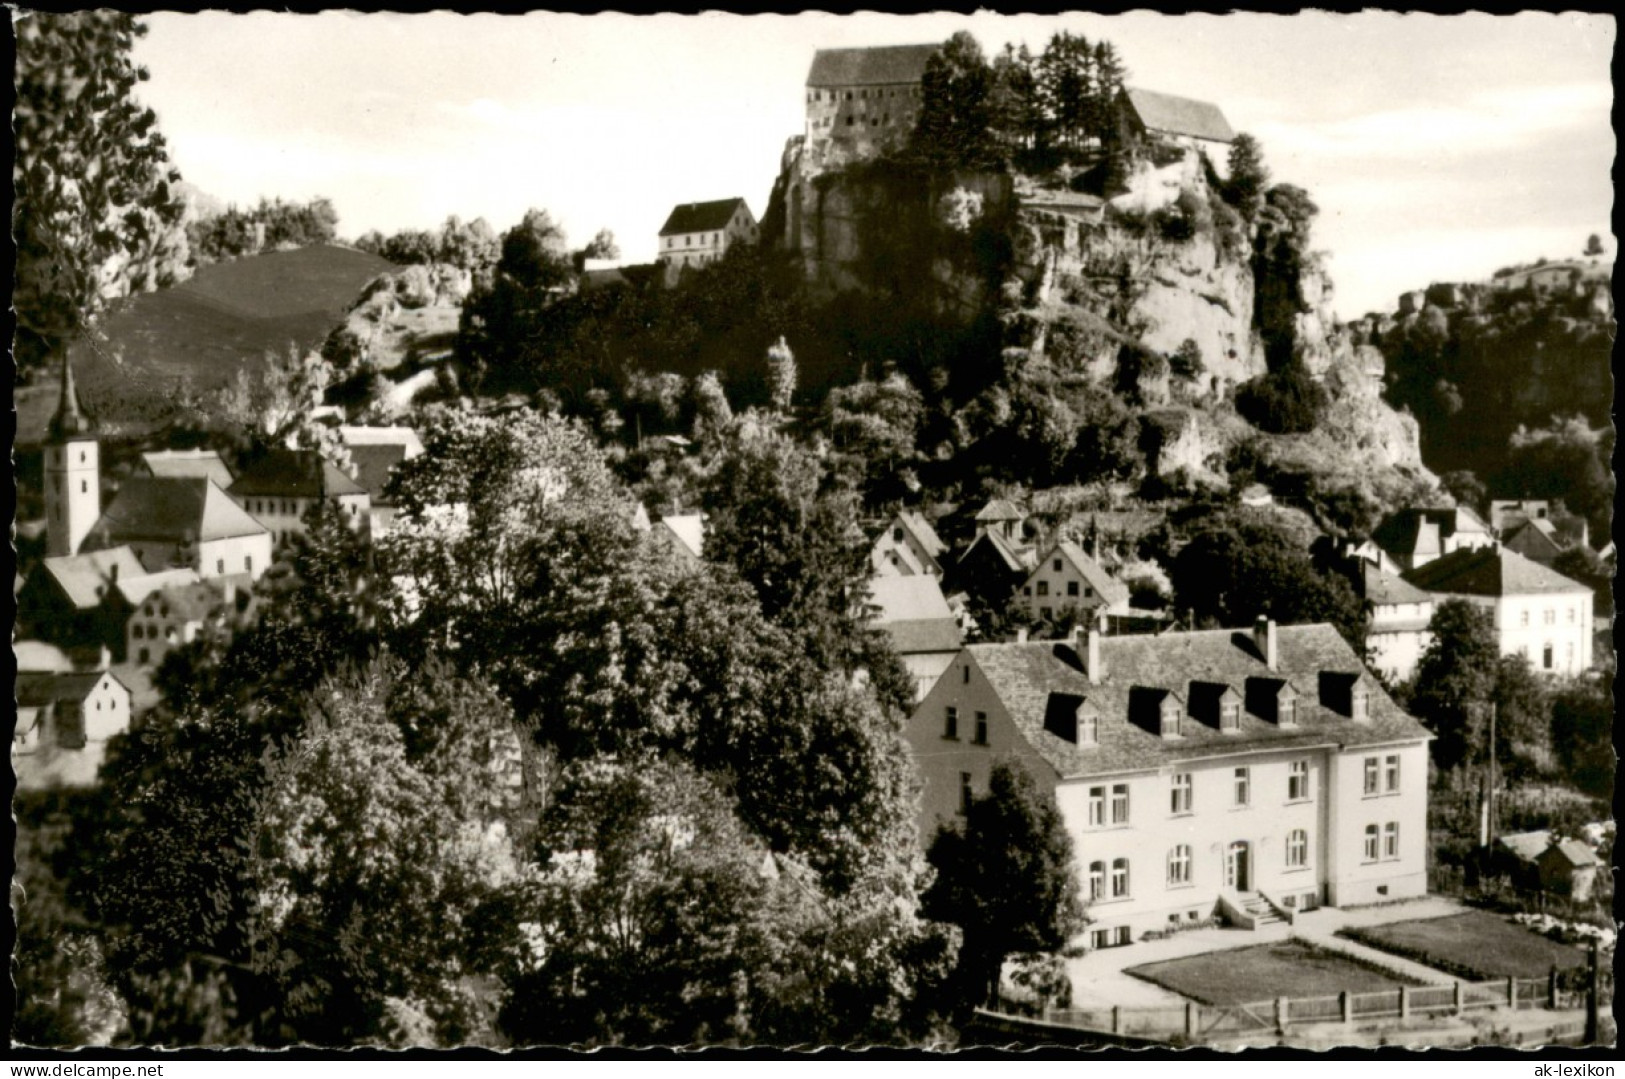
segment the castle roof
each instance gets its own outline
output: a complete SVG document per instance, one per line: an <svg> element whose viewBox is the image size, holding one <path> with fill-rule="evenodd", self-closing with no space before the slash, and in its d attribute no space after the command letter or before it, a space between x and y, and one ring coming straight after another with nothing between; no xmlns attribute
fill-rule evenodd
<svg viewBox="0 0 1625 1079"><path fill-rule="evenodd" d="M1149 130L1219 142L1229 143L1235 139L1235 133L1219 107L1211 103L1137 88L1125 88L1123 92L1140 123Z"/></svg>
<svg viewBox="0 0 1625 1079"><path fill-rule="evenodd" d="M940 48L935 44L861 48L820 49L815 54L806 82L807 87L855 86L918 83L922 79L927 62Z"/></svg>
<svg viewBox="0 0 1625 1079"><path fill-rule="evenodd" d="M228 494L208 478L136 477L127 479L90 535L116 543L141 540L175 543L202 542L264 533L266 528L233 501Z"/></svg>
<svg viewBox="0 0 1625 1079"><path fill-rule="evenodd" d="M1511 550L1497 547L1458 550L1410 571L1404 575L1407 581L1429 592L1493 597L1521 595L1591 592L1589 588Z"/></svg>
<svg viewBox="0 0 1625 1079"><path fill-rule="evenodd" d="M366 489L315 450L274 449L248 466L241 477L228 489L233 497L262 496L293 498L326 498L367 493Z"/></svg>
<svg viewBox="0 0 1625 1079"><path fill-rule="evenodd" d="M708 231L719 231L725 228L732 219L737 208L745 205L748 214L748 206L743 198L736 197L727 199L696 203L678 204L671 212L659 235L663 236Z"/></svg>
<svg viewBox="0 0 1625 1079"><path fill-rule="evenodd" d="M1098 684L1087 678L1084 642L1075 640L969 645L966 650L1032 748L1066 778L1154 769L1168 763L1257 751L1324 745L1354 746L1425 740L1429 733L1390 699L1332 625L1277 626L1277 663L1273 671L1259 652L1252 632L1226 629L1097 639L1101 667ZM1097 744L1083 747L1045 728L1058 697L1072 702L1072 712L1086 703L1098 717ZM1224 694L1213 687L1228 687L1247 702L1236 731L1223 731L1203 707ZM1170 696L1182 705L1179 737L1162 736L1155 711ZM1296 725L1279 725L1267 708L1290 686L1298 701ZM1366 689L1368 719L1354 721L1347 704L1356 685Z"/></svg>

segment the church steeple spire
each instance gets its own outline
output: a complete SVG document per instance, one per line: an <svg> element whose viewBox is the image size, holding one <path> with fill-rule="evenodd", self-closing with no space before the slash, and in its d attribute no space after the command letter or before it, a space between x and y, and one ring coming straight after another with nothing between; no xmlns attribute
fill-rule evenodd
<svg viewBox="0 0 1625 1079"><path fill-rule="evenodd" d="M75 386L71 361L64 355L59 406L50 423L50 438L57 442L78 438L91 437L91 426L80 407Z"/></svg>

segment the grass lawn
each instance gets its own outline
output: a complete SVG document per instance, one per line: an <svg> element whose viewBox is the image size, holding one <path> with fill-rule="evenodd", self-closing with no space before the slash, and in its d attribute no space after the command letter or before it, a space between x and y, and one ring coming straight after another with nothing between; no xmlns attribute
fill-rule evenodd
<svg viewBox="0 0 1625 1079"><path fill-rule="evenodd" d="M1488 911L1476 910L1444 917L1399 922L1346 931L1342 934L1369 946L1479 980L1507 977L1534 978L1546 975L1554 963L1560 968L1580 967L1588 961L1586 953L1577 948L1557 943Z"/></svg>
<svg viewBox="0 0 1625 1079"><path fill-rule="evenodd" d="M1204 954L1129 968L1126 972L1201 1003L1219 1006L1268 1000L1281 996L1301 998L1332 995L1344 991L1354 993L1371 992L1418 984L1364 966L1341 955L1298 941L1287 941Z"/></svg>

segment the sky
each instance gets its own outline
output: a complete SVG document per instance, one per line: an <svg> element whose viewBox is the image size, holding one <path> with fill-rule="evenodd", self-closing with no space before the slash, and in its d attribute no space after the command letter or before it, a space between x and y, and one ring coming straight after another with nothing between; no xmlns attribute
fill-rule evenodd
<svg viewBox="0 0 1625 1079"><path fill-rule="evenodd" d="M1610 254L1614 19L1598 14L1432 15L1165 15L1144 11L1115 16L891 15L464 15L155 13L136 53L152 76L141 87L185 179L226 203L328 196L339 211L341 236L438 226L449 214L511 228L531 206L548 210L578 247L607 226L629 262L653 260L659 227L676 203L742 196L761 217L787 140L803 130L803 82L815 48L935 42L969 29L990 55L1010 41L1038 50L1059 29L1114 42L1130 71L1128 84L1216 102L1236 129L1259 137L1274 179L1304 186L1321 209L1313 245L1329 253L1339 315L1392 309L1398 292L1437 281L1478 280L1513 262L1579 255L1589 234L1600 233Z"/></svg>

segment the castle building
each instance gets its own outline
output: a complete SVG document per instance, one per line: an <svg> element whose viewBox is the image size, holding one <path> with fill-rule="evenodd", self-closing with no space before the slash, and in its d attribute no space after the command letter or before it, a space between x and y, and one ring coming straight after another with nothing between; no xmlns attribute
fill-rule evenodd
<svg viewBox="0 0 1625 1079"><path fill-rule="evenodd" d="M938 48L937 44L863 48L820 49L815 54L806 82L806 142L809 146L821 140L842 140L867 149L895 144L909 137L921 104L921 84L926 65Z"/></svg>
<svg viewBox="0 0 1625 1079"><path fill-rule="evenodd" d="M1334 628L1324 624L1279 627L1262 619L1252 630L1214 630L1107 638L1095 630L1063 640L969 645L960 652L911 716L905 733L923 785L918 822L923 843L986 791L994 761L1013 760L1053 796L1069 836L1091 922L1082 943L1095 948L1131 943L1146 934L1219 916L1246 927L1320 905L1345 906L1414 897L1426 893L1428 731L1394 703Z"/></svg>
<svg viewBox="0 0 1625 1079"><path fill-rule="evenodd" d="M743 198L731 198L707 202L680 204L673 209L659 233L658 260L665 270L667 284L672 283L683 268L708 264L720 260L730 247L741 242L754 243L758 236L757 222Z"/></svg>
<svg viewBox="0 0 1625 1079"><path fill-rule="evenodd" d="M99 444L92 426L81 411L75 389L71 362L64 356L59 408L51 420L44 458L44 495L46 511L46 552L49 557L76 555L100 516Z"/></svg>

